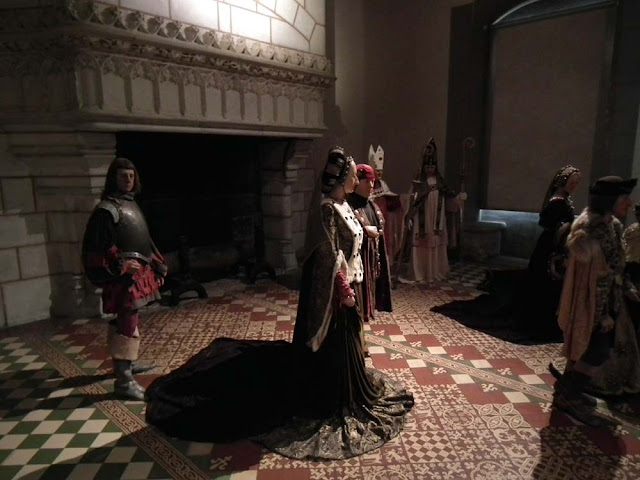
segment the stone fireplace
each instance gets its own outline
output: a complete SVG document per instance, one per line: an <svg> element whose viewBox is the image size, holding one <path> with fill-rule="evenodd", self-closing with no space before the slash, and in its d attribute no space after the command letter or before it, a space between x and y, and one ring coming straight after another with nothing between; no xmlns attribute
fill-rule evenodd
<svg viewBox="0 0 640 480"><path fill-rule="evenodd" d="M299 176L293 165L297 161L286 157L291 147L298 145L297 157L306 156L303 142L266 137L172 133L123 132L116 134L116 155L128 158L136 165L143 183L143 190L138 200L145 215L154 241L173 269L177 271L176 254L184 238L189 248L193 273L202 282L257 260L258 256L266 256L280 272L297 268L295 250L302 246L306 216L304 209L305 193L309 193L311 175ZM290 182L291 192L286 189Z"/></svg>
<svg viewBox="0 0 640 480"><path fill-rule="evenodd" d="M266 260L281 274L298 269L296 251L302 248L307 207L313 188L314 174L310 158L315 140L324 135L325 93L335 80L325 52L324 0L216 0L0 0L0 118L0 326L11 326L53 316L81 317L100 313L99 296L85 280L78 256L86 219L99 198L107 168L116 153L136 154L133 139L182 139L183 151L176 163L199 177L210 177L212 192L225 180L214 173L225 172L224 162L233 162L240 174L257 178L254 195L259 208ZM146 191L157 194L162 176L147 176L149 169L166 168L168 177L173 167L147 159L140 174ZM242 160L228 154L241 137ZM200 146L211 144L211 151L188 147L190 138Z"/></svg>

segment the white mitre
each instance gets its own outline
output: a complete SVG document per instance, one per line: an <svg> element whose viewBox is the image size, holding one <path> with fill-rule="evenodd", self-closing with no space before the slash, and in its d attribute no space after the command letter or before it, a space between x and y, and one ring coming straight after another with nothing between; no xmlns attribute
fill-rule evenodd
<svg viewBox="0 0 640 480"><path fill-rule="evenodd" d="M368 161L369 165L373 167L375 171L376 170L383 170L384 160L384 151L380 145L374 152L372 144L369 149Z"/></svg>
<svg viewBox="0 0 640 480"><path fill-rule="evenodd" d="M378 146L376 150L374 151L372 144L369 148L368 163L376 170L383 170L384 164L384 151L381 146ZM390 195L394 196L398 195L391 191L386 182L381 178L376 184L371 194L373 199L384 195Z"/></svg>

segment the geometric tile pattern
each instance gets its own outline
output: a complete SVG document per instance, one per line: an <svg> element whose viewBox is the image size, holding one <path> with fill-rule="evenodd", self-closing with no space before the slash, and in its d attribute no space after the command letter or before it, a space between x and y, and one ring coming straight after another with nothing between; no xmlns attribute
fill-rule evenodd
<svg viewBox="0 0 640 480"><path fill-rule="evenodd" d="M476 331L430 310L432 306L478 294L474 288L484 277L483 266L466 262L454 266L448 281L427 285L400 285L393 292L394 312L378 314L365 328L370 355L366 362L397 380L413 393L416 402L400 435L378 450L356 458L333 462L295 461L273 454L250 442L216 444L181 441L167 437L144 423L144 403L118 401L112 396L113 380L110 361L106 356L106 319L87 319L70 322L41 322L0 333L0 478L67 479L223 479L228 480L397 479L640 479L640 402L636 397L598 403L599 414L614 420L617 426L604 429L588 428L551 409L553 377L545 370L548 363L559 356L559 344L518 346ZM152 306L142 312L141 362L158 364L158 368L139 377L143 385L178 366L216 337L292 340L298 293L265 279L250 287L238 279L223 279L207 285L210 299L186 301L173 308Z"/></svg>

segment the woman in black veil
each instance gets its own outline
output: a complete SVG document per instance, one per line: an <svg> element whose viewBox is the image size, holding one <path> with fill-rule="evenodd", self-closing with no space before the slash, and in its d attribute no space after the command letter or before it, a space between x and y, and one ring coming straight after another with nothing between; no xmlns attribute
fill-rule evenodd
<svg viewBox="0 0 640 480"><path fill-rule="evenodd" d="M195 441L225 442L249 438L282 455L298 459L344 459L365 453L381 446L399 433L404 423L404 417L413 405L413 397L380 372L365 368L360 332L362 320L354 285L362 281L362 262L359 255L363 232L346 199L358 183L354 161L338 146L330 150L309 215L298 309L293 342L241 340L218 338L176 370L155 380L147 390L146 421L172 436ZM320 190L325 196L320 201Z"/></svg>
<svg viewBox="0 0 640 480"><path fill-rule="evenodd" d="M575 216L571 195L577 187L581 177L579 169L569 165L557 170L546 192L539 216L539 224L543 229L538 239L526 270L490 270L484 288L490 293L481 295L471 300L462 300L435 307L432 310L457 320L469 327L477 328L509 341L524 343L555 341L562 341L562 333L557 324L556 314L562 287L563 270L566 257L565 241Z"/></svg>

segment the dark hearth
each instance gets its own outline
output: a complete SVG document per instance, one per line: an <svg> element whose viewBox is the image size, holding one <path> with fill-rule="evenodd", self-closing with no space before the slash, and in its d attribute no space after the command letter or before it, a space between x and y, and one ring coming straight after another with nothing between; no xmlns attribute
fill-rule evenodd
<svg viewBox="0 0 640 480"><path fill-rule="evenodd" d="M186 235L179 236L179 247L177 252L178 260L178 264L177 271L172 272L168 277L165 284L166 289L170 292L167 304L174 306L178 304L182 295L191 291L195 291L200 299L208 298L208 296L204 288L193 275L191 265L188 240Z"/></svg>
<svg viewBox="0 0 640 480"><path fill-rule="evenodd" d="M138 200L146 216L151 234L159 249L166 257L169 267L166 289L171 291L170 303L176 304L183 293L195 290L201 298L206 294L199 282L236 274L242 266L249 281L253 281L260 270L267 270L271 276L275 273L264 261L264 243L262 235L262 214L260 208L261 181L260 176L260 145L264 138L209 135L124 132L117 134L117 153L132 160L139 172L143 188Z"/></svg>

